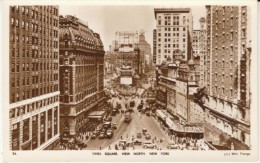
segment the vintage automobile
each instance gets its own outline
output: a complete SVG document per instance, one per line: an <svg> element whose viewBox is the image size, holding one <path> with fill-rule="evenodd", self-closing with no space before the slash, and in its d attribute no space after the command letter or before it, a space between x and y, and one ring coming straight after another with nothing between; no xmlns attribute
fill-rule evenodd
<svg viewBox="0 0 260 163"><path fill-rule="evenodd" d="M145 134L145 139L148 140L152 139L151 138L151 135L148 133Z"/></svg>
<svg viewBox="0 0 260 163"><path fill-rule="evenodd" d="M168 149L180 149L180 148L177 144L173 143L168 143L167 148Z"/></svg>
<svg viewBox="0 0 260 163"><path fill-rule="evenodd" d="M147 130L148 129L144 128L143 127L142 132L144 136L145 134L147 131Z"/></svg>
<svg viewBox="0 0 260 163"><path fill-rule="evenodd" d="M146 116L150 116L151 115L150 112L146 112Z"/></svg>
<svg viewBox="0 0 260 163"><path fill-rule="evenodd" d="M142 143L141 139L134 139L132 143L135 145L142 145Z"/></svg>
<svg viewBox="0 0 260 163"><path fill-rule="evenodd" d="M99 139L104 139L105 137L105 132L100 132Z"/></svg>
<svg viewBox="0 0 260 163"><path fill-rule="evenodd" d="M143 148L149 148L154 149L158 147L154 144L155 143L150 142L144 142L143 144Z"/></svg>
<svg viewBox="0 0 260 163"><path fill-rule="evenodd" d="M142 136L141 132L138 132L136 137L139 139L143 138L142 137Z"/></svg>
<svg viewBox="0 0 260 163"><path fill-rule="evenodd" d="M106 137L110 139L111 138L113 137L113 130L109 129L108 129L106 133Z"/></svg>

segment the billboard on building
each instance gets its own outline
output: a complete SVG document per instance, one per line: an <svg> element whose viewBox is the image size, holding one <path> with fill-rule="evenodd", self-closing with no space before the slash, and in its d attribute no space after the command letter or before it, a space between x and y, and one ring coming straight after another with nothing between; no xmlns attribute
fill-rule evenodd
<svg viewBox="0 0 260 163"><path fill-rule="evenodd" d="M134 82L133 81L132 77L121 77L120 80L120 84L130 85Z"/></svg>

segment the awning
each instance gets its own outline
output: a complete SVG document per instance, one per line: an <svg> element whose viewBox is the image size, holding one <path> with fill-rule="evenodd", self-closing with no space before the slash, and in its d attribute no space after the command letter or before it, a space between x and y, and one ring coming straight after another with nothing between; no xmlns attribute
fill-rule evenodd
<svg viewBox="0 0 260 163"><path fill-rule="evenodd" d="M170 118L166 118L166 124L171 128L174 124L174 123Z"/></svg>
<svg viewBox="0 0 260 163"><path fill-rule="evenodd" d="M167 118L166 117L166 116L162 110L156 110L156 112L157 116L158 116L163 119Z"/></svg>
<svg viewBox="0 0 260 163"><path fill-rule="evenodd" d="M92 112L88 115L88 118L102 118L103 115L104 117L105 111L94 111Z"/></svg>

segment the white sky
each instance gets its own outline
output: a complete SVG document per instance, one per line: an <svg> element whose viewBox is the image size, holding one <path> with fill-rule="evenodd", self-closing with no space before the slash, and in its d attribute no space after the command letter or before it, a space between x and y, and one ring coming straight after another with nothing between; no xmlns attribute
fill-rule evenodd
<svg viewBox="0 0 260 163"><path fill-rule="evenodd" d="M79 18L83 21L87 23L90 28L95 32L99 33L103 42L106 52L109 48L109 47L114 39L116 31L140 31L142 28L145 32L146 39L150 44L152 48L153 30L155 27L154 6L103 6L76 6L60 5L59 7L60 11L60 15L73 15ZM205 6L155 6L158 7L168 7L166 8L173 7L177 8L180 7L188 7L192 9L193 21L193 25L194 29L199 29L200 27L199 23L199 19L206 16L206 11Z"/></svg>

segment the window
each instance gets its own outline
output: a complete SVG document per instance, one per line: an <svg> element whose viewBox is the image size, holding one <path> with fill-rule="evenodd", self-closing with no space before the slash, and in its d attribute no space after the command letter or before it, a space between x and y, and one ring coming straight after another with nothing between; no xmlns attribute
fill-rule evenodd
<svg viewBox="0 0 260 163"><path fill-rule="evenodd" d="M245 28L243 28L242 31L242 38L245 38L246 34Z"/></svg>
<svg viewBox="0 0 260 163"><path fill-rule="evenodd" d="M230 75L230 84L234 83L233 82L233 75Z"/></svg>
<svg viewBox="0 0 260 163"><path fill-rule="evenodd" d="M223 89L222 87L222 95L224 95L225 91L224 87Z"/></svg>
<svg viewBox="0 0 260 163"><path fill-rule="evenodd" d="M215 26L216 28L214 29L218 30L218 23L216 23Z"/></svg>
<svg viewBox="0 0 260 163"><path fill-rule="evenodd" d="M234 68L233 67L233 61L231 59L230 64L230 69Z"/></svg>
<svg viewBox="0 0 260 163"><path fill-rule="evenodd" d="M233 38L233 31L231 31L230 34L230 39L232 42Z"/></svg>
<svg viewBox="0 0 260 163"><path fill-rule="evenodd" d="M19 27L19 20L17 18L16 23L16 27Z"/></svg>
<svg viewBox="0 0 260 163"><path fill-rule="evenodd" d="M187 28L183 27L183 31L187 30L185 29Z"/></svg>
<svg viewBox="0 0 260 163"><path fill-rule="evenodd" d="M29 29L29 25L28 22L26 22L26 26L24 27L26 27L26 31L30 30Z"/></svg>
<svg viewBox="0 0 260 163"><path fill-rule="evenodd" d="M19 42L19 35L16 35L16 42Z"/></svg>
<svg viewBox="0 0 260 163"><path fill-rule="evenodd" d="M161 35L161 33L158 33L159 38Z"/></svg>
<svg viewBox="0 0 260 163"><path fill-rule="evenodd" d="M246 51L245 44L242 44L242 54L245 54Z"/></svg>
<svg viewBox="0 0 260 163"><path fill-rule="evenodd" d="M183 42L185 42L185 39L183 39Z"/></svg>
<svg viewBox="0 0 260 163"><path fill-rule="evenodd" d="M215 92L216 94L218 89L216 85L215 87Z"/></svg>
<svg viewBox="0 0 260 163"><path fill-rule="evenodd" d="M233 95L233 91L234 90L230 89L230 97L234 96Z"/></svg>
<svg viewBox="0 0 260 163"><path fill-rule="evenodd" d="M11 66L12 73L13 72L15 72L15 67L13 63Z"/></svg>
<svg viewBox="0 0 260 163"><path fill-rule="evenodd" d="M222 61L222 69L226 68L225 67L225 61Z"/></svg>
<svg viewBox="0 0 260 163"><path fill-rule="evenodd" d="M234 49L233 45L232 44L230 47L230 53L232 56Z"/></svg>
<svg viewBox="0 0 260 163"><path fill-rule="evenodd" d="M230 21L230 25L233 26L233 16L231 16Z"/></svg>
<svg viewBox="0 0 260 163"><path fill-rule="evenodd" d="M222 81L223 83L224 81L225 75L223 73L222 75L222 79L221 77Z"/></svg>
<svg viewBox="0 0 260 163"><path fill-rule="evenodd" d="M11 25L14 26L14 18L11 18Z"/></svg>
<svg viewBox="0 0 260 163"><path fill-rule="evenodd" d="M225 28L225 20L223 20L222 27Z"/></svg>

